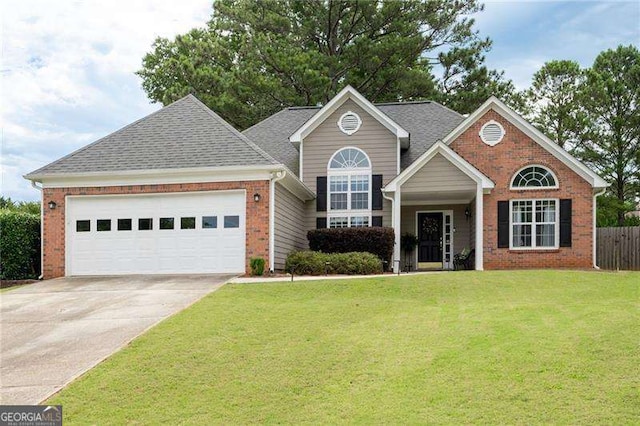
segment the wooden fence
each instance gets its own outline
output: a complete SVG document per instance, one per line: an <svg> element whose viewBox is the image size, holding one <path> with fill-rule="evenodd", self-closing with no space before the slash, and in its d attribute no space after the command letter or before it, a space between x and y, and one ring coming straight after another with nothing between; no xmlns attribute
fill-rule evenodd
<svg viewBox="0 0 640 426"><path fill-rule="evenodd" d="M601 269L618 270L640 270L640 225L633 227L617 227L597 228L596 239L596 248L597 264Z"/></svg>

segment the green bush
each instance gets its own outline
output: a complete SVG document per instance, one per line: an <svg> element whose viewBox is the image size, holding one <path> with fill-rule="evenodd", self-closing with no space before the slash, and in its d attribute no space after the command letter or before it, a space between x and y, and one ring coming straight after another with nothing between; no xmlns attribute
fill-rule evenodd
<svg viewBox="0 0 640 426"><path fill-rule="evenodd" d="M382 261L387 262L385 266L390 267L393 254L393 249L395 241L394 232L393 228L377 227L365 227L361 228L348 228L318 229L309 231L307 235L309 242L309 248L314 251L320 251L326 253L368 252L377 255Z"/></svg>
<svg viewBox="0 0 640 426"><path fill-rule="evenodd" d="M0 209L0 278L4 280L15 280L37 278L40 273L40 219L39 215L17 211Z"/></svg>
<svg viewBox="0 0 640 426"><path fill-rule="evenodd" d="M314 251L297 251L289 254L286 261L285 266L285 271L297 275L319 275L330 274L363 275L382 273L383 269L382 261L375 255L371 253L365 252L333 253L325 253Z"/></svg>
<svg viewBox="0 0 640 426"><path fill-rule="evenodd" d="M265 260L262 258L251 258L250 261L251 275L256 276L262 276L264 272L265 264Z"/></svg>

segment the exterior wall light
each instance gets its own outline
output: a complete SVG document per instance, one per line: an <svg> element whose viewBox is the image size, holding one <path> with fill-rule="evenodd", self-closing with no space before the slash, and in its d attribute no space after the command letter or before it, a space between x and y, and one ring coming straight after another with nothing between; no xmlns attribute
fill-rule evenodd
<svg viewBox="0 0 640 426"><path fill-rule="evenodd" d="M471 217L471 212L469 208L470 207L466 207L465 211L464 213L467 220L469 220Z"/></svg>
<svg viewBox="0 0 640 426"><path fill-rule="evenodd" d="M49 201L48 204L49 209L54 210L57 206L56 202L54 201Z"/></svg>
<svg viewBox="0 0 640 426"><path fill-rule="evenodd" d="M255 193L253 196L253 198L255 202L259 202L261 198L261 195L259 193Z"/></svg>

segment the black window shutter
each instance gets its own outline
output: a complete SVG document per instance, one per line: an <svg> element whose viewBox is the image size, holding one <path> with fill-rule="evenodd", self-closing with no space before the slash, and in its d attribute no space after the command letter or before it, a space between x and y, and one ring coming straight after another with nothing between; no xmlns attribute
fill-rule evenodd
<svg viewBox="0 0 640 426"><path fill-rule="evenodd" d="M498 248L509 248L509 201L498 201L498 242Z"/></svg>
<svg viewBox="0 0 640 426"><path fill-rule="evenodd" d="M383 179L383 175L372 175L372 210L383 210L383 199L381 190L382 186Z"/></svg>
<svg viewBox="0 0 640 426"><path fill-rule="evenodd" d="M571 241L572 237L572 199L561 199L560 202L559 212L560 224L560 234L559 243L560 247L571 247L572 243Z"/></svg>
<svg viewBox="0 0 640 426"><path fill-rule="evenodd" d="M383 217L381 216L372 216L372 227L382 227L382 223Z"/></svg>
<svg viewBox="0 0 640 426"><path fill-rule="evenodd" d="M318 176L316 179L316 186L317 198L316 202L317 206L317 211L327 211L327 176Z"/></svg>
<svg viewBox="0 0 640 426"><path fill-rule="evenodd" d="M327 218L323 217L319 217L317 218L316 219L316 229L322 229L327 228Z"/></svg>

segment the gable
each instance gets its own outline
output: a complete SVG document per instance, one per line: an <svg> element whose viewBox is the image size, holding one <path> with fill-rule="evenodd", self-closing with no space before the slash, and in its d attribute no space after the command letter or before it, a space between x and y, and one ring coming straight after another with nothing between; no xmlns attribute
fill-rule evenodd
<svg viewBox="0 0 640 426"><path fill-rule="evenodd" d="M525 166L535 164L547 167L558 177L560 188L570 184L576 192L585 191L590 194L591 190L590 184L574 170L526 134L517 126L496 111L491 109L481 116L454 140L448 146L488 177L494 182L497 188L510 188L511 180L516 172ZM488 145L481 140L480 132L483 126L489 121L494 121L503 127L505 133L502 140L493 146Z"/></svg>
<svg viewBox="0 0 640 426"><path fill-rule="evenodd" d="M402 193L424 192L426 187L431 191L468 190L476 191L476 182L440 154L437 154L410 177L402 186Z"/></svg>
<svg viewBox="0 0 640 426"><path fill-rule="evenodd" d="M346 147L356 147L364 151L370 157L373 174L382 174L385 181L391 180L398 172L398 142L396 136L352 100L347 100L311 132L302 142L301 154L302 160L301 168L303 181L313 189L315 185L315 177L326 175L328 162L333 154L340 149ZM358 114L362 122L358 131L350 135L343 133L337 125L339 118L348 111Z"/></svg>
<svg viewBox="0 0 640 426"><path fill-rule="evenodd" d="M486 102L470 115L444 138L443 142L448 145L457 140L472 127L476 128L476 133L480 140L479 133L481 128L488 120L481 120L481 118L490 112L495 113L491 117L500 117L500 120L495 120L501 124L507 123L514 128L516 128L525 136L578 175L596 189L602 189L610 186L607 182L566 151L561 148L547 137L541 132L521 117L512 109L496 98L492 96ZM478 121L482 121L479 128Z"/></svg>

